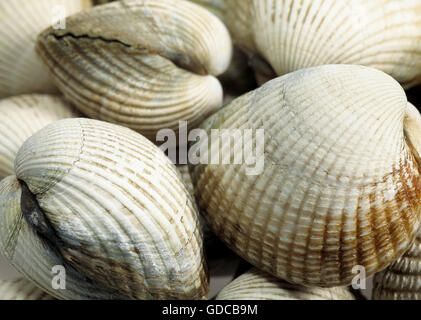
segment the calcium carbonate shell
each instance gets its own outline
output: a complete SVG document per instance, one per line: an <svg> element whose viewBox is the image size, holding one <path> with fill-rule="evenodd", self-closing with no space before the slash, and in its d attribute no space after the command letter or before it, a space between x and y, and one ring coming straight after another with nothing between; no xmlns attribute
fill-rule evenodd
<svg viewBox="0 0 421 320"><path fill-rule="evenodd" d="M15 175L7 178L0 183L0 251L15 268L53 296L64 299L204 299L208 293L208 277L202 249L202 241L197 212L194 207L191 197L179 177L176 169L159 149L144 137L126 128L98 121L86 119L67 119L52 123L38 132L26 141L19 151L15 163ZM67 273L65 290L51 289L51 270L54 265L63 265Z"/></svg>
<svg viewBox="0 0 421 320"><path fill-rule="evenodd" d="M90 7L91 7L91 0L1 0L0 6L0 99L15 95L31 93L52 93L57 91L51 80L45 67L37 56L35 50L35 45L38 34L46 28L53 25L60 25L56 22L66 22L62 18Z"/></svg>
<svg viewBox="0 0 421 320"><path fill-rule="evenodd" d="M375 275L374 282L373 298L376 300L421 300L421 232L419 232L415 242L405 254L384 271Z"/></svg>
<svg viewBox="0 0 421 320"><path fill-rule="evenodd" d="M202 127L211 139L210 129L228 129L232 136L243 139L239 144L247 158L234 165L234 157L241 149L232 147L232 139L220 139L220 154L229 155L231 164L208 164L203 161L191 168L196 197L200 207L215 234L244 259L259 268L289 282L313 286L329 287L349 285L355 276L353 267L364 266L367 277L382 270L401 256L413 242L420 223L420 136L421 118L417 110L408 103L404 92L398 83L383 72L362 66L342 65L328 65L298 71L276 79L234 101L204 123ZM208 145L212 140L202 139L194 148L200 151L203 147L210 154L218 149L217 140ZM264 131L263 140L257 140L259 129ZM260 157L255 161L256 149ZM252 130L248 137L246 130Z"/></svg>
<svg viewBox="0 0 421 320"><path fill-rule="evenodd" d="M198 126L205 118L219 109L223 102L223 91L221 85L215 76L222 74L229 66L232 53L232 43L227 29L217 17L199 6L186 1L170 0L126 0L98 6L67 19L67 26L65 30L48 29L39 36L37 49L40 56L48 67L57 87L77 108L89 117L123 125L137 131L154 141L160 129L178 130L180 121L187 121L190 128Z"/></svg>
<svg viewBox="0 0 421 320"><path fill-rule="evenodd" d="M76 117L79 115L62 97L44 94L28 94L4 99L0 101L0 180L6 176L14 174L14 163L17 153L24 142L31 136L39 130L51 123L58 120L68 118Z"/></svg>
<svg viewBox="0 0 421 320"><path fill-rule="evenodd" d="M347 287L323 288L307 287L299 285L294 285L278 279L258 269L253 268L233 281L220 292L215 300L356 300L354 296Z"/></svg>
<svg viewBox="0 0 421 320"><path fill-rule="evenodd" d="M0 300L53 300L54 298L43 291L36 286L31 282L22 277L17 279L9 280L0 280Z"/></svg>
<svg viewBox="0 0 421 320"><path fill-rule="evenodd" d="M421 0L304 0L300 1L288 0L230 0L226 2L226 22L231 32L234 42L249 52L261 55L270 63L279 76L301 69L326 64L350 64L363 65L379 69L391 75L406 88L421 83Z"/></svg>

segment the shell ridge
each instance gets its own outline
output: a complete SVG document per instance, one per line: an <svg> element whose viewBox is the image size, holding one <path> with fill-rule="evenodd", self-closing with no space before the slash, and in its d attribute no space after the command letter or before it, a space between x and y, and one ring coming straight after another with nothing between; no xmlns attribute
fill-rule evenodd
<svg viewBox="0 0 421 320"><path fill-rule="evenodd" d="M84 145L84 135L85 135L83 127L80 121L81 118L77 119L77 118L73 119L78 121L77 122L81 131L80 147L79 148L78 154L73 161L66 170L60 177L58 180L56 175L54 179L50 180L43 188L43 190L35 194L37 197L41 197L57 184L61 183L61 182L65 177L75 166L80 160L82 153L83 155ZM28 185L28 186L31 191L32 192L30 183L28 183L22 179L23 182ZM15 163L15 170L18 171L19 168L16 168L16 162ZM19 176L17 172L17 176L18 180L21 180ZM20 152L19 151L17 158L16 156L16 161L17 161ZM24 144L21 149L25 148ZM62 120L63 122L67 120Z"/></svg>

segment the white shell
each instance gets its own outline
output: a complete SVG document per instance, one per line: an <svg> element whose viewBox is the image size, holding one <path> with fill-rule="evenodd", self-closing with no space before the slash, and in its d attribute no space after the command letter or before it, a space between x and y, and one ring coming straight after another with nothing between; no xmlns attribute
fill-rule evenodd
<svg viewBox="0 0 421 320"><path fill-rule="evenodd" d="M340 65L328 65L298 71L276 79L237 99L201 125L211 139L210 129L227 129L230 134L245 139L239 142L245 156L240 164L232 164L235 154L231 139L220 139L219 154L230 155L230 165L201 163L190 168L200 208L215 234L244 259L257 267L289 282L313 286L329 287L349 285L355 276L353 269L357 265L365 267L367 277L385 268L403 254L413 242L420 224L421 200L421 181L419 161L421 117L414 107L408 103L404 91L397 82L383 72L362 66ZM193 148L208 151L208 156L218 148L217 141L203 139ZM258 129L265 130L262 141L257 139ZM251 138L245 131L251 130ZM251 166L246 163L253 159ZM209 141L212 149L208 150Z"/></svg>
<svg viewBox="0 0 421 320"><path fill-rule="evenodd" d="M421 0L303 0L229 0L225 2L227 7L225 20L236 44L250 52L259 54L269 62L279 76L301 69L326 64L352 64L363 65L379 69L391 75L406 87L421 83Z"/></svg>
<svg viewBox="0 0 421 320"><path fill-rule="evenodd" d="M48 93L57 92L48 74L47 70L35 53L35 45L38 34L46 28L57 23L59 17L64 13L64 17L80 11L91 6L90 0L0 0L0 98L27 93Z"/></svg>
<svg viewBox="0 0 421 320"><path fill-rule="evenodd" d="M57 96L42 94L29 94L0 100L0 180L9 175L14 175L14 162L18 151L22 145L28 138L48 124L61 119L76 117L78 114L72 107L61 98Z"/></svg>
<svg viewBox="0 0 421 320"><path fill-rule="evenodd" d="M0 252L24 275L55 297L69 299L204 299L208 292L208 277L202 249L202 241L197 214L191 198L170 161L158 148L145 138L126 128L98 121L86 119L69 119L59 121L47 126L26 141L18 153L15 164L16 177L9 177L0 182ZM55 290L51 288L51 267L62 264L66 270L66 290Z"/></svg>
<svg viewBox="0 0 421 320"><path fill-rule="evenodd" d="M233 281L220 292L215 300L356 300L354 296L347 287L323 288L314 288L291 284L273 277L266 273L255 268L253 268Z"/></svg>
<svg viewBox="0 0 421 320"><path fill-rule="evenodd" d="M405 254L385 270L375 275L374 282L373 299L378 300L421 300L421 230L417 236L415 242Z"/></svg>

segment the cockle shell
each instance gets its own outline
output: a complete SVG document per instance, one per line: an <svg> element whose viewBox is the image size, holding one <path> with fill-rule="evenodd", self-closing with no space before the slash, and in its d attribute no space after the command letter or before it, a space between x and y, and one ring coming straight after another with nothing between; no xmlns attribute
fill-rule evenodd
<svg viewBox="0 0 421 320"><path fill-rule="evenodd" d="M251 53L259 54L267 60L279 76L301 69L326 64L356 64L377 68L391 75L405 87L410 87L421 82L421 0L308 0L228 0L226 4L226 15L225 20L235 43Z"/></svg>
<svg viewBox="0 0 421 320"><path fill-rule="evenodd" d="M207 9L217 16L222 20L225 18L225 14L226 6L225 0L187 0L189 1L197 4ZM93 0L95 5L100 5L116 1L118 0ZM185 0L180 0L183 1Z"/></svg>
<svg viewBox="0 0 421 320"><path fill-rule="evenodd" d="M9 175L14 174L14 163L17 153L22 145L28 138L48 124L61 119L77 117L78 113L67 103L61 97L45 94L28 94L4 99L0 101L0 180Z"/></svg>
<svg viewBox="0 0 421 320"><path fill-rule="evenodd" d="M375 275L374 282L373 299L380 300L421 300L421 231L419 231L415 242L407 252L399 259L382 272Z"/></svg>
<svg viewBox="0 0 421 320"><path fill-rule="evenodd" d="M347 287L322 288L308 287L292 284L276 278L258 269L253 268L233 281L220 292L215 300L356 300L355 296L351 293Z"/></svg>
<svg viewBox="0 0 421 320"><path fill-rule="evenodd" d="M116 0L93 0L93 4L96 5L100 5L109 3L114 1Z"/></svg>
<svg viewBox="0 0 421 320"><path fill-rule="evenodd" d="M417 110L408 103L404 92L399 84L383 72L362 66L342 65L328 65L298 71L273 80L256 90L242 96L204 122L202 126L210 139L203 138L189 150L192 154L195 149L205 159L191 168L197 201L212 229L228 246L253 265L289 282L312 286L329 287L349 285L357 274L353 272L354 266L364 266L367 277L385 268L401 256L413 242L420 224L421 186L420 173L421 119ZM210 154L214 158L220 142L219 154L229 159L231 164L209 163ZM228 130L228 138L211 139L211 129ZM233 164L241 150L244 156L238 164Z"/></svg>
<svg viewBox="0 0 421 320"><path fill-rule="evenodd" d="M226 0L190 0L188 1L193 2L209 10L224 22L225 22L226 11L227 9Z"/></svg>
<svg viewBox="0 0 421 320"><path fill-rule="evenodd" d="M232 43L227 29L219 19L205 9L186 1L170 0L126 0L99 6L68 18L66 30L48 29L39 36L37 51L48 67L57 86L71 102L89 117L123 125L135 130L154 140L159 129L170 129L177 130L180 121L187 121L190 128L199 125L204 119L222 106L223 92L221 85L215 77L221 74L228 68L232 53Z"/></svg>
<svg viewBox="0 0 421 320"><path fill-rule="evenodd" d="M31 282L24 278L17 278L19 279L7 280L0 280L0 300L53 300L54 298L43 291L36 286Z"/></svg>
<svg viewBox="0 0 421 320"><path fill-rule="evenodd" d="M20 272L54 297L68 299L204 299L208 292L208 280L197 213L193 205L191 197L180 180L176 169L163 152L141 135L123 127L89 119L65 119L49 125L27 140L19 151L15 163L15 176L9 176L0 183L0 251ZM66 290L52 290L52 270L53 266L64 266L66 274Z"/></svg>
<svg viewBox="0 0 421 320"><path fill-rule="evenodd" d="M27 93L51 93L56 91L45 67L37 56L35 50L36 39L39 33L49 26L54 25L58 22L61 14L70 15L92 6L90 0L0 0L0 98Z"/></svg>

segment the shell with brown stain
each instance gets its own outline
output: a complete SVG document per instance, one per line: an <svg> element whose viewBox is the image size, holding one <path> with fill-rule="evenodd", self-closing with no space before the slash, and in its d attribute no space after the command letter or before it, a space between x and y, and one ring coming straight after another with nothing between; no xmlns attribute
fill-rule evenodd
<svg viewBox="0 0 421 320"><path fill-rule="evenodd" d="M54 298L46 293L31 282L24 278L17 278L19 279L7 280L0 280L0 300L53 300Z"/></svg>
<svg viewBox="0 0 421 320"><path fill-rule="evenodd" d="M362 66L342 65L328 65L298 71L276 79L256 90L242 96L204 122L202 128L208 133L207 138L190 147L204 155L200 164L191 167L196 197L200 207L215 234L237 253L253 265L277 277L294 283L312 286L331 287L349 285L355 276L353 270L354 266L364 266L367 277L382 270L401 256L413 242L420 225L421 195L420 157L421 143L421 118L417 110L408 103L402 87L391 77L380 71ZM210 163L209 155L216 155L220 141L219 154L227 156L230 164ZM213 129L228 130L229 138L214 140L209 132ZM244 154L239 164L233 164L240 151Z"/></svg>
<svg viewBox="0 0 421 320"><path fill-rule="evenodd" d="M291 284L287 282L278 279L256 268L253 268L234 280L219 293L215 300L357 300L347 287L321 288L314 288Z"/></svg>
<svg viewBox="0 0 421 320"><path fill-rule="evenodd" d="M421 83L421 0L415 0L304 0L300 1L282 0L226 0L225 20L235 43L252 54L258 54L271 64L277 75L283 75L300 69L327 64L352 64L363 65L379 69L389 74L399 81L406 88Z"/></svg>
<svg viewBox="0 0 421 320"><path fill-rule="evenodd" d="M385 270L375 275L374 282L373 299L378 300L421 300L421 231L419 231L415 242L407 252L400 258Z"/></svg>
<svg viewBox="0 0 421 320"><path fill-rule="evenodd" d="M78 113L67 103L61 97L44 94L28 94L0 100L0 180L9 175L14 174L14 162L17 154L21 146L28 138L48 124L61 119L77 117Z"/></svg>
<svg viewBox="0 0 421 320"><path fill-rule="evenodd" d="M16 95L30 93L51 93L57 91L50 78L47 70L41 61L37 56L35 50L35 46L37 35L46 28L54 24L61 14L69 15L93 6L89 0L1 0L0 6L0 98Z"/></svg>
<svg viewBox="0 0 421 320"><path fill-rule="evenodd" d="M219 109L223 102L223 91L221 85L215 76L222 74L229 66L232 53L232 43L227 29L217 17L199 6L186 1L170 0L125 0L95 7L67 19L67 26L65 30L48 29L39 36L37 50L48 67L53 78L60 91L82 112L93 118L123 125L139 132L154 141L160 129L172 129L177 131L180 121L187 121L190 128L199 125L205 118Z"/></svg>
<svg viewBox="0 0 421 320"><path fill-rule="evenodd" d="M202 249L202 241L197 212L190 195L181 181L175 168L161 151L147 139L127 128L90 119L68 119L55 122L42 129L26 141L19 151L15 163L15 176L9 176L0 183L0 253L5 256L14 267L54 297L68 299L204 299L208 293L208 277ZM51 288L52 266L62 265L66 272L66 290L55 290Z"/></svg>

